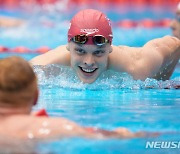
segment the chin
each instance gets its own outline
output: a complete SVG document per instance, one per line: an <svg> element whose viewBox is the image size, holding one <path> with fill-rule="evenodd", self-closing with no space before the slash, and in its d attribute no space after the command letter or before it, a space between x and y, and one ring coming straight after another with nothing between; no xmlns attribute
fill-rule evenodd
<svg viewBox="0 0 180 154"><path fill-rule="evenodd" d="M78 74L78 78L81 79L79 80L86 84L87 82L87 84L91 84L91 83L95 82L98 77L97 78L97 74L95 74L95 75L90 77L86 77L80 74L81 73L76 73Z"/></svg>
<svg viewBox="0 0 180 154"><path fill-rule="evenodd" d="M90 79L86 78L79 77L80 81L81 81L86 84L90 84L96 81L96 78L88 78Z"/></svg>
<svg viewBox="0 0 180 154"><path fill-rule="evenodd" d="M89 80L85 79L85 80L82 79L81 81L84 83L90 84L96 81L94 80L96 79L91 80L93 79Z"/></svg>

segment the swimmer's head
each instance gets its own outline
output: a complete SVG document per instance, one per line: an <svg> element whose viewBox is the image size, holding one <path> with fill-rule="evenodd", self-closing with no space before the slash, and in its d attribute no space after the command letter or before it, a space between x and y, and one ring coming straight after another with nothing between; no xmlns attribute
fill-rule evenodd
<svg viewBox="0 0 180 154"><path fill-rule="evenodd" d="M172 21L170 25L170 26L172 30L173 35L178 38L180 39L180 1L178 5L177 4L176 14L175 12L175 17Z"/></svg>
<svg viewBox="0 0 180 154"><path fill-rule="evenodd" d="M101 12L97 10L90 9L86 9L79 12L72 18L68 32L68 42L72 41L76 43L83 44L89 44L94 45L92 44L98 45L102 45L106 43L112 43L112 38L113 38L110 20L108 19L106 15Z"/></svg>
<svg viewBox="0 0 180 154"><path fill-rule="evenodd" d="M19 57L12 57L6 58L0 60L0 108L20 108L27 107L31 108L37 101L37 91L38 93L37 86L37 79L33 70L29 64L28 62L27 62L23 59Z"/></svg>
<svg viewBox="0 0 180 154"><path fill-rule="evenodd" d="M99 11L91 9L81 11L75 15L71 21L70 27L68 33L68 43L69 41L67 48L70 52L71 58L71 66L74 70L81 81L85 83L91 83L93 82L107 69L108 65L108 56L110 52L111 54L112 48L111 44L112 42L112 31L110 21L106 16L106 15Z"/></svg>

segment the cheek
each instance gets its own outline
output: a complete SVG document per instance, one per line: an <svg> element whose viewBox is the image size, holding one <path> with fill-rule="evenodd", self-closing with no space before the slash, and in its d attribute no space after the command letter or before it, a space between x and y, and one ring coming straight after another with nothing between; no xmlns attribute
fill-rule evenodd
<svg viewBox="0 0 180 154"><path fill-rule="evenodd" d="M178 32L180 32L180 23L176 23L176 27Z"/></svg>
<svg viewBox="0 0 180 154"><path fill-rule="evenodd" d="M98 62L100 66L103 66L101 67L106 68L108 63L108 56L104 56L106 57L101 57Z"/></svg>
<svg viewBox="0 0 180 154"><path fill-rule="evenodd" d="M180 24L178 24L177 26L176 24L176 29L173 33L179 37L180 37Z"/></svg>
<svg viewBox="0 0 180 154"><path fill-rule="evenodd" d="M76 55L71 55L71 66L77 65L81 62L80 58Z"/></svg>
<svg viewBox="0 0 180 154"><path fill-rule="evenodd" d="M72 66L76 65L77 61L75 58L71 58L71 66Z"/></svg>

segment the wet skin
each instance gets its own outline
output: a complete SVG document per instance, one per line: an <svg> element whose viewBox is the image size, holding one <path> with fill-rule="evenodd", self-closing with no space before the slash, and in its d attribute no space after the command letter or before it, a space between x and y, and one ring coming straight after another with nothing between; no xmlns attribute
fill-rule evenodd
<svg viewBox="0 0 180 154"><path fill-rule="evenodd" d="M83 45L71 42L67 45L69 46L68 48L70 52L71 58L71 66L74 70L81 81L85 83L91 83L95 81L101 74L103 72L107 69L108 61L108 56L109 54L112 50L112 48L110 44L102 45L104 46L90 45Z"/></svg>
<svg viewBox="0 0 180 154"><path fill-rule="evenodd" d="M170 26L172 30L173 35L178 38L180 39L180 21L178 21L178 19L177 20L176 18L172 20L170 24ZM179 18L180 20L180 11L177 11L176 13L176 17Z"/></svg>

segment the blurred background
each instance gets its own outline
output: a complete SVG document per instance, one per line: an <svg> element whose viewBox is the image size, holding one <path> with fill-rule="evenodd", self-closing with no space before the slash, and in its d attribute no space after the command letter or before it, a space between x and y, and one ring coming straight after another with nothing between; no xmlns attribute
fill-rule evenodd
<svg viewBox="0 0 180 154"><path fill-rule="evenodd" d="M49 48L53 48L63 44L67 44L67 31L69 26L69 22L73 15L80 10L87 8L93 8L105 12L112 22L113 30L114 37L113 44L117 45L140 46L144 45L148 41L152 39L166 35L171 35L171 30L169 26L170 22L174 17L175 11L177 7L179 0L0 0L0 41L1 50L2 52L2 47L6 47L10 50L14 50L14 48L21 46L27 47L31 51L37 51L42 45L45 49L41 52L45 52Z"/></svg>

